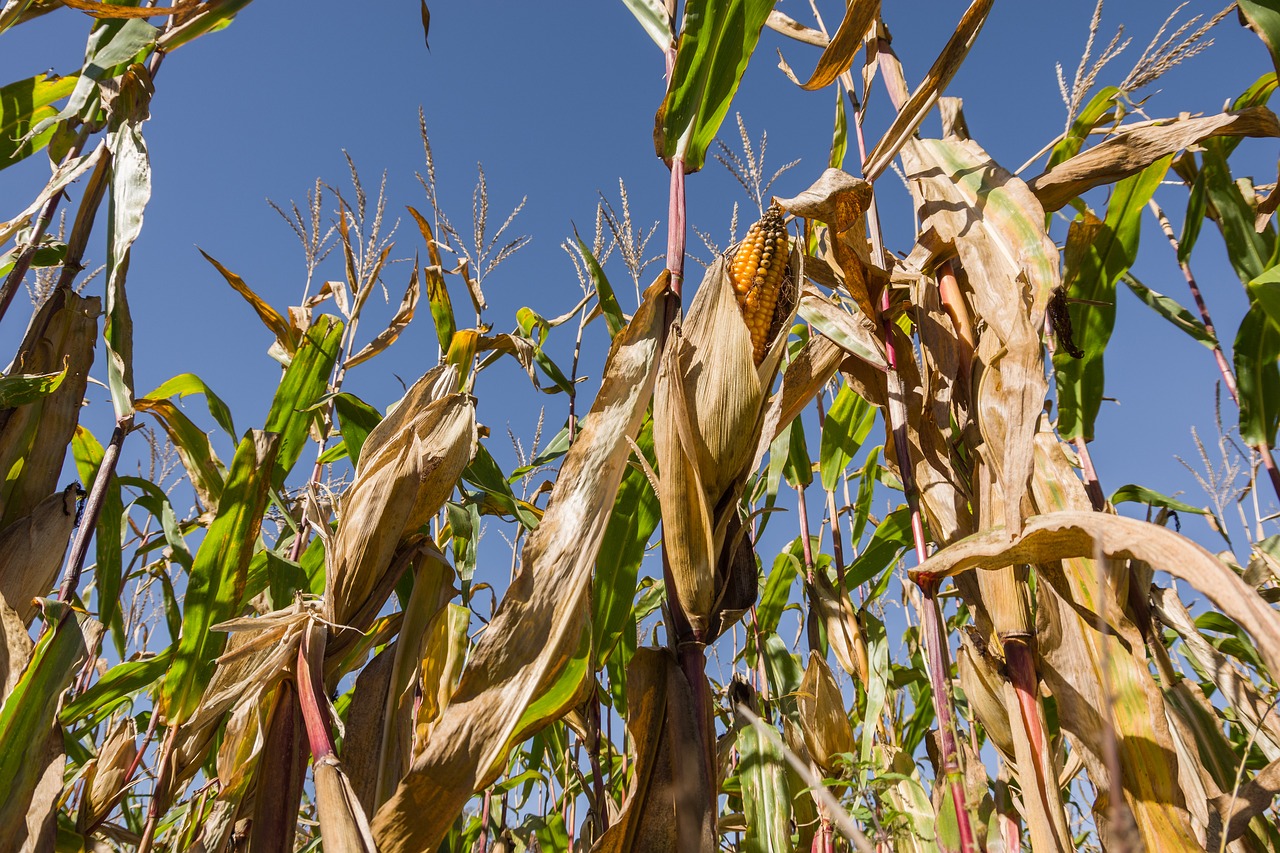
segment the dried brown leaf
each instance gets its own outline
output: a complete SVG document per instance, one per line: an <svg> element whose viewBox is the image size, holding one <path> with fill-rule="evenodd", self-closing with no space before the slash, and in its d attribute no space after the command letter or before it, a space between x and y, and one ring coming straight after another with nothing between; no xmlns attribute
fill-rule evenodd
<svg viewBox="0 0 1280 853"><path fill-rule="evenodd" d="M844 16L833 38L826 44L813 73L806 82L800 83L780 56L782 69L792 81L807 91L815 91L831 84L843 73L848 70L862 43L872 29L880 13L880 0L848 0ZM803 31L788 27L784 32L798 38ZM772 13L770 17L770 25L774 21Z"/></svg>
<svg viewBox="0 0 1280 853"><path fill-rule="evenodd" d="M78 486L73 484L63 491L50 495L34 507L30 515L13 522L0 532L0 595L6 601L14 602L16 611L24 624L29 624L38 612L34 599L46 594L55 584L77 517Z"/></svg>
<svg viewBox="0 0 1280 853"><path fill-rule="evenodd" d="M543 519L526 544L522 564L488 628L473 651L457 689L425 748L390 800L376 814L373 824L381 852L430 850L444 834L473 792L498 777L511 744L577 703L580 688L575 684L557 692L552 708L542 708L535 718L525 719L530 704L558 683L579 647L586 622L591 572L631 448L626 439L635 435L649 406L670 308L666 274L651 289L630 323L615 339L605 368L602 388L562 464Z"/></svg>
<svg viewBox="0 0 1280 853"><path fill-rule="evenodd" d="M1198 118L1182 117L1145 125L1119 134L1031 179L1028 184L1047 212L1058 210L1074 198L1098 185L1113 183L1139 172L1164 156L1176 152L1207 138L1218 136L1249 137L1280 137L1280 120L1265 106L1256 106L1239 111Z"/></svg>

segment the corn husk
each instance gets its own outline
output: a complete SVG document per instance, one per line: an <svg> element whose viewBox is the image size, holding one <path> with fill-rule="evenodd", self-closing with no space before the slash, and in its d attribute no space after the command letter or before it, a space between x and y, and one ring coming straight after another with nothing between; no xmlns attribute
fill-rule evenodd
<svg viewBox="0 0 1280 853"><path fill-rule="evenodd" d="M477 438L474 403L468 395L457 392L457 369L447 365L430 370L410 390L390 414L369 435L362 450L354 482L341 502L338 527L326 556L326 619L345 626L353 615L366 608L370 595L378 588L400 545L437 512L452 492L461 473L473 455Z"/></svg>
<svg viewBox="0 0 1280 853"><path fill-rule="evenodd" d="M718 607L748 558L754 571L754 558L740 550L745 539L735 525L742 488L752 469L768 393L779 366L791 318L786 319L760 365L755 366L749 334L742 320L724 257L710 265L679 333L665 347L654 397L654 439L660 479L659 496L663 519L663 538L678 598L696 636L709 640L719 628Z"/></svg>
<svg viewBox="0 0 1280 853"><path fill-rule="evenodd" d="M124 716L111 730L85 774L85 792L77 818L77 830L83 832L107 815L123 794L128 781L125 775L137 754L136 727L132 718Z"/></svg>
<svg viewBox="0 0 1280 853"><path fill-rule="evenodd" d="M853 730L845 710L843 696L825 659L816 651L812 651L797 695L798 719L804 742L812 759L827 776L839 776L838 756L854 752Z"/></svg>
<svg viewBox="0 0 1280 853"><path fill-rule="evenodd" d="M13 606L24 624L29 624L37 615L36 598L44 595L55 585L75 524L77 513L78 486L73 485L60 492L48 496L34 507L29 515L13 522L0 533L0 595Z"/></svg>

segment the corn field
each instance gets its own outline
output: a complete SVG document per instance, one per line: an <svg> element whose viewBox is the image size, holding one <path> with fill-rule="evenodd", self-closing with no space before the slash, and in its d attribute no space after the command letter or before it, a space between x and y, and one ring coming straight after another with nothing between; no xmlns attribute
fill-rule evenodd
<svg viewBox="0 0 1280 853"><path fill-rule="evenodd" d="M524 246L510 217L490 229L483 170L473 206L474 240L443 210L425 116L420 111L424 195L393 242L383 226L384 197L314 185L304 206L281 208L308 261L296 304L274 306L237 272L237 258L204 254L209 275L271 341L271 409L249 428L189 365L153 390L136 387L128 268L153 190L146 126L169 54L197 39L216 42L250 0L4 0L0 40L47 13L75 17L88 32L83 66L62 76L43 72L0 87L0 169L47 155L51 176L34 198L5 198L0 225L0 325L26 328L0 388L0 851L751 851L1280 851L1280 474L1272 453L1280 423L1280 247L1276 187L1232 171L1242 139L1280 139L1280 121L1268 107L1280 68L1280 4L1239 0L1211 18L1169 16L1137 63L1118 83L1104 67L1125 45L1094 46L1100 3L1075 77L1059 72L1067 125L1016 173L971 138L953 79L980 39L994 0L938 5L955 27L921 79L907 78L886 25L910 27L913 4L861 0L777 9L773 0L620 0L657 48L652 57L655 152L670 177L664 253L651 265L626 203L595 209L596 233L564 242L584 295L567 313L523 307L512 326L488 307L485 277ZM1208 471L1208 505L1132 483L1105 494L1091 456L1121 284L1218 370L1227 488ZM830 93L838 104L830 135L814 140L797 195L776 197L739 115L742 154L721 141L747 64L769 61L801 91ZM1257 81L1215 114L1147 115L1144 97L1170 67L1193 59L1225 27L1252 30ZM742 239L691 265L687 200L714 159L726 164L751 196ZM366 401L348 369L381 358L415 319L439 344L386 412ZM493 429L513 391L493 368L514 365L546 407L530 449L505 471ZM1235 272L1250 307L1226 345L1196 274L1222 282ZM1143 224L1158 224L1176 295L1156 292L1132 274ZM913 243L887 243L881 204L905 194L915 215ZM110 393L114 425L97 437L80 421L91 382ZM1223 245L1231 269L1209 270L1198 245ZM1180 532L1191 515L1209 521L1211 547ZM107 247L100 275L84 262L94 230ZM884 133L863 127L870 102L893 115ZM365 311L388 291L395 311L386 324ZM121 460L151 456L150 476L129 475Z"/></svg>

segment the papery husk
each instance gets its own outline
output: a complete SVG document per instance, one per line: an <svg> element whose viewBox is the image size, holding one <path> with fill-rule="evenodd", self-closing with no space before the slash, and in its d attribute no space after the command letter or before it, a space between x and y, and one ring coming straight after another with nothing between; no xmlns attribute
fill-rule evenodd
<svg viewBox="0 0 1280 853"><path fill-rule="evenodd" d="M868 274L870 265L865 216L873 197L872 184L838 169L828 168L812 186L793 198L776 199L788 213L825 223L830 230L829 248L832 258L842 277L844 286L867 318L876 318L878 314L868 289Z"/></svg>
<svg viewBox="0 0 1280 853"><path fill-rule="evenodd" d="M13 606L24 624L30 624L38 612L34 599L46 594L55 584L76 522L79 487L74 484L61 491L48 496L34 507L28 516L17 519L0 532L0 595Z"/></svg>
<svg viewBox="0 0 1280 853"><path fill-rule="evenodd" d="M57 489L67 450L77 424L93 359L101 306L99 297L82 297L62 288L56 289L32 319L9 372L18 373L49 373L66 369L66 377L54 392L23 406L0 410L0 526L6 526L30 514L36 505ZM10 598L10 604L18 608L19 602Z"/></svg>
<svg viewBox="0 0 1280 853"><path fill-rule="evenodd" d="M697 774L680 772L673 764L689 762L688 755L700 751L697 718L692 691L674 656L667 650L641 647L627 668L627 681L631 703L626 721L636 752L635 770L622 813L592 847L592 853L695 853L715 849L714 828L699 820L701 792L681 790L681 782Z"/></svg>
<svg viewBox="0 0 1280 853"><path fill-rule="evenodd" d="M1006 711L1003 699L1004 678L999 669L1001 663L990 654L980 631L972 626L966 626L967 630L960 633L960 643L956 657L959 680L970 708L992 742L1007 761L1013 761L1014 745L1009 716Z"/></svg>
<svg viewBox="0 0 1280 853"><path fill-rule="evenodd" d="M112 727L85 776L84 794L76 822L77 830L82 833L109 813L123 794L128 780L125 775L137 754L136 727L132 718L124 716Z"/></svg>
<svg viewBox="0 0 1280 853"><path fill-rule="evenodd" d="M431 518L451 494L462 471L474 454L477 437L474 404L471 396L457 392L457 370L451 364L432 369L417 382L380 424L371 431L362 449L353 484L341 500L338 527L326 556L326 619L345 626L380 584L400 544Z"/></svg>
<svg viewBox="0 0 1280 853"><path fill-rule="evenodd" d="M407 853L435 848L473 792L494 781L505 768L510 747L576 705L591 684L587 677L590 636L587 627L592 570L631 450L631 444L647 412L668 323L676 310L665 273L650 290L628 326L614 338L599 394L562 463L541 523L526 541L521 567L468 661L460 681L425 747L389 801L379 810L372 824L381 853Z"/></svg>
<svg viewBox="0 0 1280 853"><path fill-rule="evenodd" d="M827 639L833 653L843 669L865 686L869 677L869 665L865 637L845 590L837 590L821 572L814 572L811 584L806 581L811 612L820 617L825 627Z"/></svg>
<svg viewBox="0 0 1280 853"><path fill-rule="evenodd" d="M776 374L791 323L787 317L760 365L755 366L749 333L742 319L729 275L729 262L722 256L709 266L679 333L667 342L654 395L654 441L659 473L659 499L662 510L664 543L679 601L697 638L712 639L713 617L734 563L741 561L737 537L730 537L731 522L736 519L741 492L751 468L763 421L766 398Z"/></svg>
<svg viewBox="0 0 1280 853"><path fill-rule="evenodd" d="M841 775L837 756L855 752L852 727L845 709L843 696L825 659L816 651L812 651L797 696L798 720L805 744L812 759L828 777Z"/></svg>

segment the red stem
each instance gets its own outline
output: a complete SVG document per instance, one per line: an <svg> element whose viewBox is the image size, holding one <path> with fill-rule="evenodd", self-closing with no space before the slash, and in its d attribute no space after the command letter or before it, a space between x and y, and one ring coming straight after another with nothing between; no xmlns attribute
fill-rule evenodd
<svg viewBox="0 0 1280 853"><path fill-rule="evenodd" d="M1094 511L1104 511L1106 499L1101 486L1088 449L1086 440L1082 437L1078 437L1072 441L1081 462L1085 487Z"/></svg>

